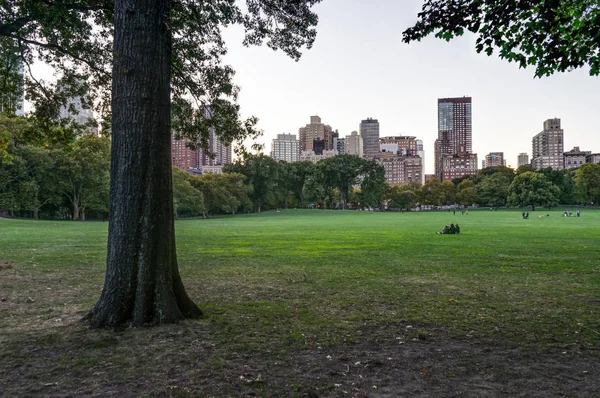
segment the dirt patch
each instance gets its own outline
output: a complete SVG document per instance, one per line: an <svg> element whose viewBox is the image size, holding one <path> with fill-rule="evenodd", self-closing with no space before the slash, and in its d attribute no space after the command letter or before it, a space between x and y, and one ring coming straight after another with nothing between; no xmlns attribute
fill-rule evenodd
<svg viewBox="0 0 600 398"><path fill-rule="evenodd" d="M40 395L65 396L204 396L395 397L399 396L478 397L545 397L562 396L579 397L600 396L600 356L597 350L582 350L577 347L537 347L501 341L482 341L475 337L454 338L443 330L419 327L417 333L407 333L407 325L365 329L361 341L327 346L288 349L271 344L265 338L259 347L250 349L234 341L224 342L209 321L187 322L177 325L147 329L91 330L73 320L69 325L20 336L7 346L5 360L0 365L4 395L9 396Z"/></svg>
<svg viewBox="0 0 600 398"><path fill-rule="evenodd" d="M0 271L9 270L13 268L13 264L8 262L0 262Z"/></svg>

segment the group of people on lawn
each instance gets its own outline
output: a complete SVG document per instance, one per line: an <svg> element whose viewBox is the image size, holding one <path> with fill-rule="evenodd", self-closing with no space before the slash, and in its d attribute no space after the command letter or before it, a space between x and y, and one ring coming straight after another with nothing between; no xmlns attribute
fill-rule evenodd
<svg viewBox="0 0 600 398"><path fill-rule="evenodd" d="M436 232L436 234L460 234L460 228L458 224L454 225L455 224L450 224L450 226L446 225L441 231Z"/></svg>

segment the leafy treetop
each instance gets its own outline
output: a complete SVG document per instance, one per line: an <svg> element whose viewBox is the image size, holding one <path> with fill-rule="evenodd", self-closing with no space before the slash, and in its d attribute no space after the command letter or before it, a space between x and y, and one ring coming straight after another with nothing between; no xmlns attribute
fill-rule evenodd
<svg viewBox="0 0 600 398"><path fill-rule="evenodd" d="M318 17L310 8L321 0L246 0L246 7L236 0L172 0L171 14L165 24L172 37L171 88L173 129L191 139L192 143L207 147L209 129L214 127L224 142L241 141L248 136L255 137L260 133L254 129L257 119L253 117L242 121L239 116L239 106L235 102L239 89L233 82L234 70L222 62L227 50L221 34L222 28L236 24L245 27L245 45L258 45L265 43L272 49L281 50L296 60L301 56L301 47L310 48L315 40ZM93 98L102 114L110 116L110 94L113 57L120 57L113 53L113 24L114 2L110 0L0 0L0 56L16 55L23 64L28 80L28 98L34 103L37 117L56 120L60 110L74 96ZM58 72L58 81L54 83L44 81L35 76L32 65L37 60L47 63Z"/></svg>
<svg viewBox="0 0 600 398"><path fill-rule="evenodd" d="M432 34L447 41L468 31L477 34L476 47L478 52L484 51L488 55L492 55L497 49L501 58L518 63L520 67L535 66L535 77L548 76L555 72L568 71L588 65L590 75L598 75L600 71L600 2L596 0L522 0L516 1L494 0L427 0L423 6L415 25L403 32L403 41L408 43L425 37Z"/></svg>

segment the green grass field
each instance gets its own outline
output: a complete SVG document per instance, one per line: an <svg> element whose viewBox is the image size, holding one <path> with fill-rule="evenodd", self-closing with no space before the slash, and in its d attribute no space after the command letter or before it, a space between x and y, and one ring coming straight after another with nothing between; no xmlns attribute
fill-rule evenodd
<svg viewBox="0 0 600 398"><path fill-rule="evenodd" d="M239 378L234 371L241 363L253 357L286 365L284 358L323 351L363 345L392 347L398 344L417 346L428 342L496 344L539 352L584 352L597 358L600 341L600 211L582 211L582 217L563 218L561 211L531 213L530 220L522 220L518 211L473 211L466 215L443 212L419 213L387 213L344 211L288 210L282 212L198 220L180 220L176 225L179 265L188 292L204 311L206 318L177 325L143 330L91 331L77 321L96 301L102 288L108 224L100 222L81 223L0 219L0 345L9 359L0 369L27 364L37 371L11 372L4 380L9 392L26 394L74 393L73 372L83 378L83 396L105 386L84 377L87 371L103 369L105 379L118 386L121 393L143 392L156 395L181 394L236 395L252 391L261 395L302 395L310 383L327 395L338 394L329 381L306 381L301 373L286 381L265 379L272 366L257 375ZM164 360L173 354L185 379L172 389L168 380L152 389L131 386L140 373L132 369L134 356L157 362L156 355ZM188 381L192 373L219 375L203 389ZM435 231L452 222L461 224L461 235L435 235ZM44 356L43 364L31 365L31 356ZM152 367L158 376L165 372L158 363ZM16 384L17 378L29 381L27 388ZM197 355L195 363L186 353Z"/></svg>

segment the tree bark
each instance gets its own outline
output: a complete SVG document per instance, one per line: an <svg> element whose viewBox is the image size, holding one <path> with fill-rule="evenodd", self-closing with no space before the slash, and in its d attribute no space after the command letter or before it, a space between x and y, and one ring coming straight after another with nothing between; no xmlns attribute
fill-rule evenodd
<svg viewBox="0 0 600 398"><path fill-rule="evenodd" d="M75 221L79 220L79 214L80 214L78 202L79 201L75 200L73 202L73 207L72 220Z"/></svg>
<svg viewBox="0 0 600 398"><path fill-rule="evenodd" d="M148 0L142 1L124 0L115 2L114 17L114 61L112 77L112 150L110 194L110 213L106 275L103 291L99 300L88 316L94 328L130 323L134 326L171 323L187 318L197 318L203 314L187 295L180 277L177 264L174 230L170 149L170 87L171 41L169 29L170 0Z"/></svg>

